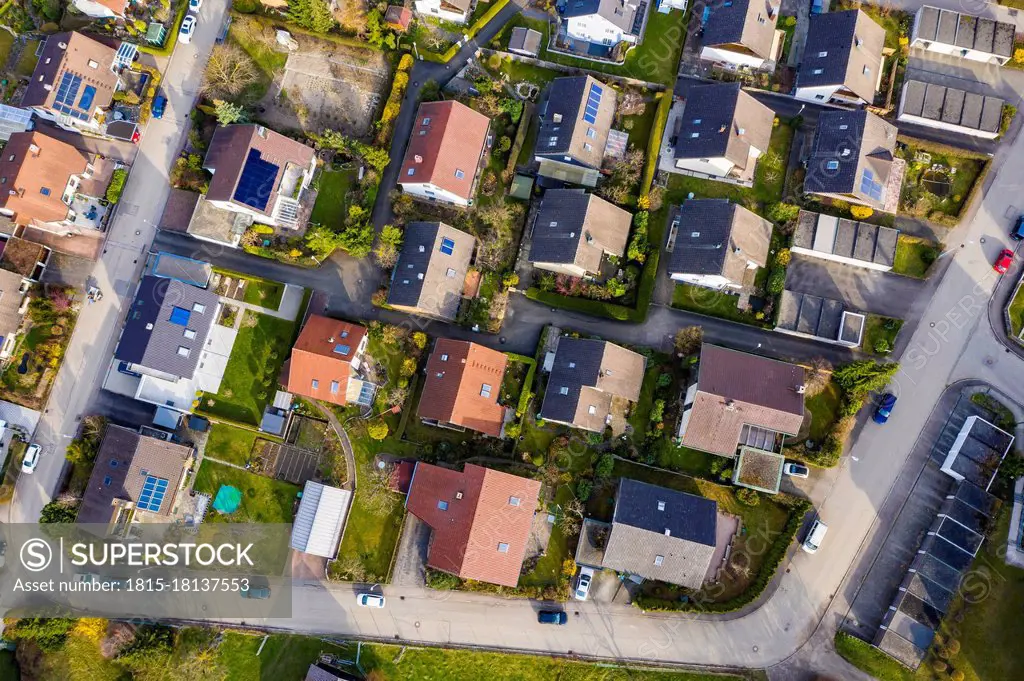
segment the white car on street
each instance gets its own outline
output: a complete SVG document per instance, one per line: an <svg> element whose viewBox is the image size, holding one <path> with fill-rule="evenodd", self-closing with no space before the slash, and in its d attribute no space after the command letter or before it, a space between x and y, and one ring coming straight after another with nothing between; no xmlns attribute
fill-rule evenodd
<svg viewBox="0 0 1024 681"><path fill-rule="evenodd" d="M197 13L200 9L202 5L202 0L189 0L189 11Z"/></svg>
<svg viewBox="0 0 1024 681"><path fill-rule="evenodd" d="M385 608L385 597L381 594L367 593L357 594L357 604L362 607L377 608Z"/></svg>
<svg viewBox="0 0 1024 681"><path fill-rule="evenodd" d="M192 37L195 31L197 23L197 16L190 14L183 19L179 32L179 41L186 44L190 43Z"/></svg>
<svg viewBox="0 0 1024 681"><path fill-rule="evenodd" d="M594 575L594 569L587 567L581 567L580 573L573 594L574 598L579 601L585 601L587 600Z"/></svg>
<svg viewBox="0 0 1024 681"><path fill-rule="evenodd" d="M40 457L41 449L38 444L31 444L27 449L23 458L22 465L22 473L29 474L33 473L36 469Z"/></svg>

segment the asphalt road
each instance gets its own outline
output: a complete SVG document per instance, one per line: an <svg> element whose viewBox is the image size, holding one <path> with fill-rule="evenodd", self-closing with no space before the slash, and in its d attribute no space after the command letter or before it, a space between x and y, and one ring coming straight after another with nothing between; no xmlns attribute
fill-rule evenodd
<svg viewBox="0 0 1024 681"><path fill-rule="evenodd" d="M196 32L190 44L178 43L164 76L162 90L170 102L163 118L151 120L140 144L116 214L110 224L105 248L93 271L93 281L104 293L102 301L83 307L47 405L36 432L34 440L42 446L43 452L36 473L19 477L13 500L0 515L9 522L35 522L41 509L52 497L64 468L66 445L76 434L81 417L88 413L116 343L126 305L130 300L163 207L169 193L168 171L177 156L204 72L204 66L225 17L228 0L206 0Z"/></svg>

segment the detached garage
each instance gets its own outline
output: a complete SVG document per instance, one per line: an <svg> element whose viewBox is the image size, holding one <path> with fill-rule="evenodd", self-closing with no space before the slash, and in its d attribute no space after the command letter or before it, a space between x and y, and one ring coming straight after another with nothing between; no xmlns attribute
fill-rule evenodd
<svg viewBox="0 0 1024 681"><path fill-rule="evenodd" d="M336 558L341 538L352 498L352 492L307 480L294 521L290 544L291 548L306 553L332 559Z"/></svg>

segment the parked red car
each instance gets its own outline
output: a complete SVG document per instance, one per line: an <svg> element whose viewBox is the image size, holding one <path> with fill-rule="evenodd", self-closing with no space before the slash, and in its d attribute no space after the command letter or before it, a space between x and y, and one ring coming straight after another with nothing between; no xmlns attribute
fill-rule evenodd
<svg viewBox="0 0 1024 681"><path fill-rule="evenodd" d="M994 270L1000 274L1005 274L1012 264L1014 252L1008 249L1004 249L998 257L994 265Z"/></svg>

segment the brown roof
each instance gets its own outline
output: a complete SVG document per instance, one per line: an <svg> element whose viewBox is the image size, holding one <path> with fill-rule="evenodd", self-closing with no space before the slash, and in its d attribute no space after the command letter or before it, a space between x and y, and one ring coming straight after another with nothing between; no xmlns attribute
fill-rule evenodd
<svg viewBox="0 0 1024 681"><path fill-rule="evenodd" d="M462 473L421 462L417 462L407 502L407 510L433 529L426 565L465 578L513 587L517 586L541 486L537 481L467 463Z"/></svg>
<svg viewBox="0 0 1024 681"><path fill-rule="evenodd" d="M366 333L366 327L318 315L311 315L302 330L292 350L286 384L288 391L308 398L322 400L340 405L346 405L347 388L352 371L351 363ZM312 387L315 380L318 387Z"/></svg>
<svg viewBox="0 0 1024 681"><path fill-rule="evenodd" d="M287 165L292 164L307 168L312 162L315 152L312 148L260 125L245 124L237 125L219 126L215 132L204 160L204 167L214 173L206 196L207 200L242 202L235 199L235 193L251 150L257 151L261 161L277 166L277 172L265 206L262 210L257 207L246 204L247 208L268 215L272 214L279 187Z"/></svg>
<svg viewBox="0 0 1024 681"><path fill-rule="evenodd" d="M490 121L486 116L457 101L423 102L417 112L414 128L402 165L399 181L413 183L429 183L466 199L471 199L475 180L486 142ZM409 169L414 170L414 176L409 176ZM457 177L456 171L461 171L462 177Z"/></svg>
<svg viewBox="0 0 1024 681"><path fill-rule="evenodd" d="M192 448L146 436L116 425L107 425L78 515L77 522L106 524L112 519L114 499L118 499L138 503L146 477L151 476L167 481L167 490L157 513L164 517L173 510L176 494L192 459Z"/></svg>
<svg viewBox="0 0 1024 681"><path fill-rule="evenodd" d="M81 78L81 85L72 106L77 108L86 87L93 87L95 91L88 113L91 118L97 110L106 109L110 104L119 81L118 75L112 71L116 50L77 32L52 34L47 38L41 55L22 100L22 107L52 108L65 73Z"/></svg>
<svg viewBox="0 0 1024 681"><path fill-rule="evenodd" d="M498 436L502 428L505 408L498 404L507 358L505 354L471 342L441 338L437 340L426 367L426 380L418 410L420 417L472 429L493 436Z"/></svg>
<svg viewBox="0 0 1024 681"><path fill-rule="evenodd" d="M36 131L13 133L0 155L0 206L13 213L13 218L16 223L24 225L37 221L46 223L62 221L67 217L68 205L63 202L62 196L70 176L84 174L91 157L66 143Z"/></svg>
<svg viewBox="0 0 1024 681"><path fill-rule="evenodd" d="M393 5L389 5L384 17L385 24L393 28L404 31L408 29L410 23L412 18L412 11L408 8L403 6Z"/></svg>
<svg viewBox="0 0 1024 681"><path fill-rule="evenodd" d="M698 371L697 392L682 435L682 444L695 449L725 456L734 456L744 424L794 436L799 431L804 415L804 394L798 389L805 384L805 369L796 365L704 343L702 347Z"/></svg>

